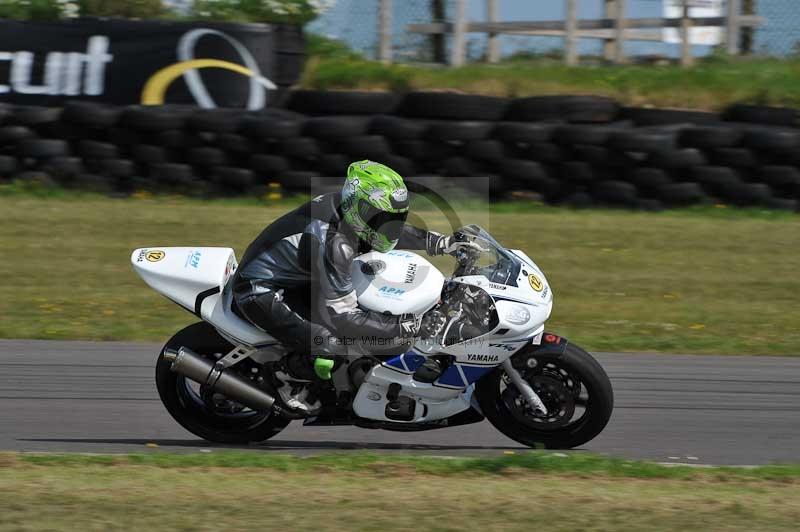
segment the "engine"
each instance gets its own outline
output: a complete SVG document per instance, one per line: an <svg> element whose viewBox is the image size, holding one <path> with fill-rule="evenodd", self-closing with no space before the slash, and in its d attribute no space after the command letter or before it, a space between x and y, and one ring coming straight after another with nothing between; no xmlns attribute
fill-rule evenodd
<svg viewBox="0 0 800 532"><path fill-rule="evenodd" d="M499 321L495 304L491 296L481 288L472 285L456 282L448 282L443 290L440 302L433 308L425 314L421 328L421 336L425 338L437 338L439 345L453 345L485 334L497 327Z"/></svg>

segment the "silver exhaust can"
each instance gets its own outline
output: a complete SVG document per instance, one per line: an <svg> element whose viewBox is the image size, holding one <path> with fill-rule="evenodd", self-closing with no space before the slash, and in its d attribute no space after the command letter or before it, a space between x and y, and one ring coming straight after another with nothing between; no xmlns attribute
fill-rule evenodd
<svg viewBox="0 0 800 532"><path fill-rule="evenodd" d="M172 361L171 370L207 387L212 391L224 395L230 399L236 401L257 411L266 411L271 410L275 401L274 397L259 388L249 381L233 372L227 372L223 369L217 369L213 363L184 346L177 350L167 350L164 354L164 358L168 361Z"/></svg>

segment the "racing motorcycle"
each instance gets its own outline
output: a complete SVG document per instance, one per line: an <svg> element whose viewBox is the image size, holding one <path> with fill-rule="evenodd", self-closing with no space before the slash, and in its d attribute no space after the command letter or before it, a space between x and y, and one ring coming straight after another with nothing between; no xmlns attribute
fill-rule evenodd
<svg viewBox="0 0 800 532"><path fill-rule="evenodd" d="M503 248L486 230L472 224L456 231L457 238L477 245L463 247L456 258L456 270L448 279L426 259L411 251L370 252L355 258L352 277L361 308L395 314L412 313L421 318L419 334L412 341L364 337L346 342L347 356L338 356L329 379L309 383L299 392L320 399L322 410L302 420L304 425L352 425L367 428L407 431L437 429L479 422L486 419L503 434L524 445L551 448L570 448L584 444L600 433L608 422L614 405L611 383L603 368L591 355L567 339L543 330L553 305L553 293L543 273L523 251ZM233 443L259 442L275 436L298 416L277 398L273 368L289 351L263 331L239 317L232 308L231 277L238 265L233 249L206 247L158 247L136 249L131 256L134 269L149 286L203 320L176 333L161 351L156 364L156 384L162 402L174 419L193 434L212 442Z"/></svg>

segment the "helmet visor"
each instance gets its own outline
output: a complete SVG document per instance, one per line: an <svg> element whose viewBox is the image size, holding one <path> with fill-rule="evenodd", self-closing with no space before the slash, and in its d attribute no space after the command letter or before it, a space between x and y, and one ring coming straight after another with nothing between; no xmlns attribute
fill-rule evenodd
<svg viewBox="0 0 800 532"><path fill-rule="evenodd" d="M391 241L398 240L402 232L408 213L407 211L395 213L381 210L377 208L365 201L359 202L359 212L362 218L371 229L384 236Z"/></svg>

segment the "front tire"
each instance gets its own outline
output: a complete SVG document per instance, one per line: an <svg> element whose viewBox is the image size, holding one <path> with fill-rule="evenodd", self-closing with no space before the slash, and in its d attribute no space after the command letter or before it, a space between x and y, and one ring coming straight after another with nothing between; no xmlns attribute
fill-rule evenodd
<svg viewBox="0 0 800 532"><path fill-rule="evenodd" d="M519 357L532 358L536 360L535 366L519 370L523 377L542 398L549 411L548 416L537 416L522 402L518 391L509 380L501 366L479 381L476 390L476 397L485 417L503 434L518 442L531 447L542 447L550 449L565 449L577 447L591 440L603 430L609 421L613 408L613 393L610 380L600 364L588 353L576 345L568 343L563 354L524 351L514 355L513 359Z"/></svg>
<svg viewBox="0 0 800 532"><path fill-rule="evenodd" d="M237 408L233 411L227 412L212 408L202 400L199 394L194 390L192 381L170 370L171 362L164 360L164 350L169 349L177 350L181 347L187 347L202 356L214 359L216 354L227 354L234 346L221 337L213 327L205 322L199 322L185 328L172 337L162 349L156 365L156 385L163 404L174 419L192 433L206 440L218 443L235 444L244 444L263 441L276 435L288 425L290 421L271 412L258 412L244 408Z"/></svg>

